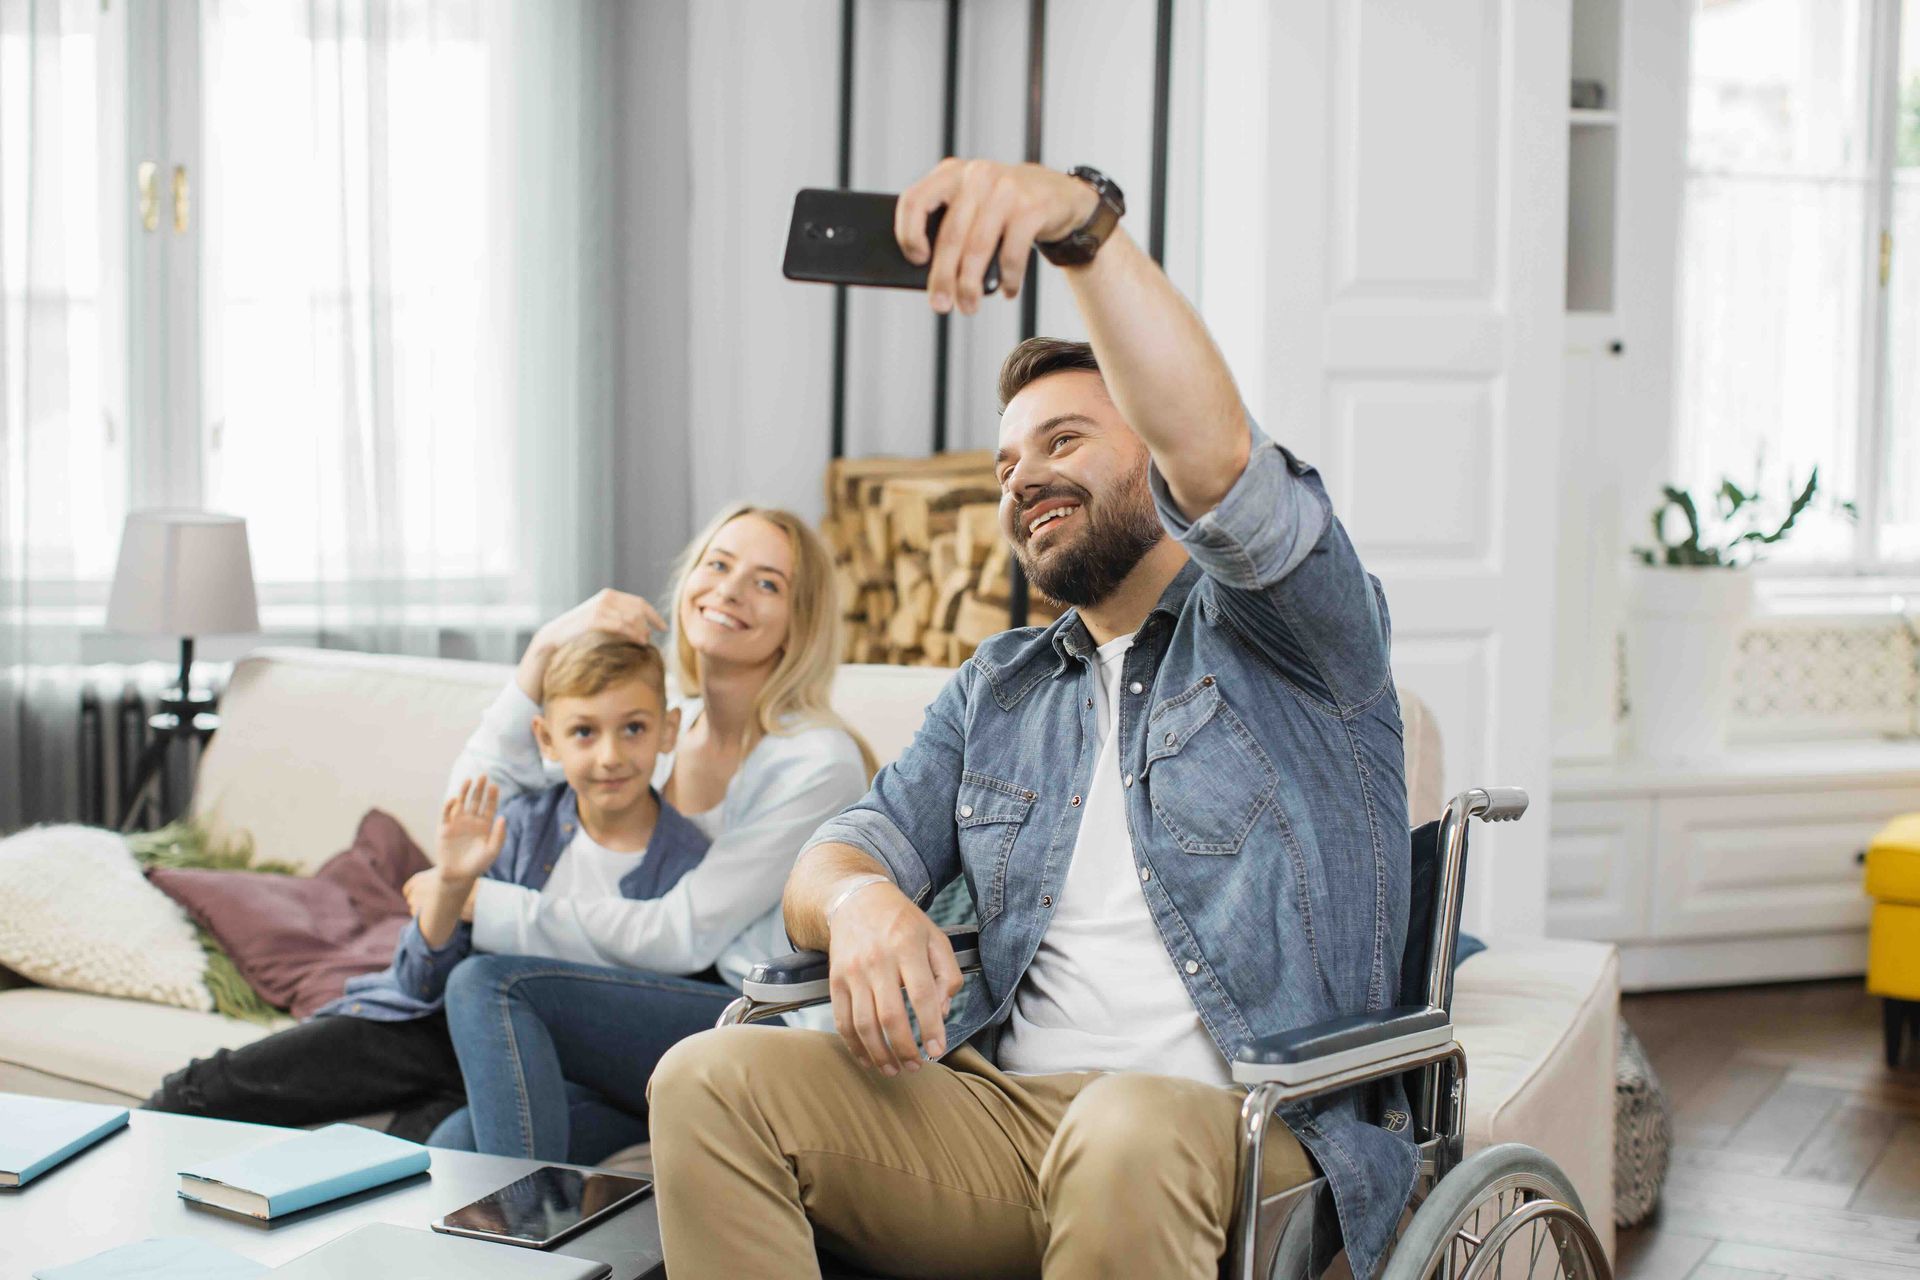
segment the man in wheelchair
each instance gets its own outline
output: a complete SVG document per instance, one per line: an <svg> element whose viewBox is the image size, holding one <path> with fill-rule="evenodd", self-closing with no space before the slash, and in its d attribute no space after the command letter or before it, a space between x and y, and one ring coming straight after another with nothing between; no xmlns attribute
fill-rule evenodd
<svg viewBox="0 0 1920 1280"><path fill-rule="evenodd" d="M651 1119L663 1241L676 1280L818 1275L817 1248L888 1276L1215 1277L1234 1222L1242 1095L1230 1089L1232 1056L1261 1036L1391 1007L1398 999L1410 880L1401 721L1389 669L1388 607L1334 515L1319 476L1251 424L1227 367L1195 312L1119 224L1120 192L1099 173L947 160L902 195L895 231L910 260L929 261L933 309L974 312L986 263L997 253L1007 297L1019 294L1031 244L1062 268L1092 342L1023 342L1002 366L1001 527L1034 585L1071 608L1052 626L997 635L945 685L912 745L859 804L819 830L793 871L783 903L794 946L828 952L836 1035L783 1027L727 1026L681 1043L652 1078ZM1372 1275L1408 1202L1421 1163L1403 1087L1394 1077L1286 1105L1264 1139L1263 1192L1325 1177L1354 1275ZM953 878L964 877L978 910L977 978L964 981L953 945L922 909ZM936 208L947 212L931 246L923 228Z"/></svg>

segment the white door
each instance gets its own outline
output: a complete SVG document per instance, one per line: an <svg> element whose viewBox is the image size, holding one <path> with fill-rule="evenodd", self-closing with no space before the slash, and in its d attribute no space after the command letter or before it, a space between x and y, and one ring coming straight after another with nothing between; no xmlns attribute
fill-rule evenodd
<svg viewBox="0 0 1920 1280"><path fill-rule="evenodd" d="M1385 584L1393 616L1396 677L1433 707L1444 738L1447 790L1494 783L1525 786L1535 808L1517 828L1476 828L1466 906L1467 928L1536 934L1545 928L1557 450L1562 386L1569 14L1567 0L1297 0L1266 17L1266 74L1206 91L1204 199L1208 219L1200 302L1208 315L1261 316L1259 338L1228 337L1223 343L1267 432L1318 465L1367 565ZM1210 37L1255 6L1224 0L1209 7ZM1256 275L1235 277L1233 243L1260 242L1239 265L1263 264ZM1227 145L1265 134L1263 151ZM1247 128L1246 111L1264 112L1259 128Z"/></svg>

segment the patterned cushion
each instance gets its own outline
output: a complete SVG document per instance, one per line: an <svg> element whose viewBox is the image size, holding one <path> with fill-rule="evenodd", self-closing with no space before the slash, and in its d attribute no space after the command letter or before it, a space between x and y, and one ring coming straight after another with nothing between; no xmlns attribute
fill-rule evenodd
<svg viewBox="0 0 1920 1280"><path fill-rule="evenodd" d="M0 840L0 965L44 986L209 1011L214 1006L204 981L208 961L185 912L144 879L125 839L118 833L75 825L33 827Z"/></svg>
<svg viewBox="0 0 1920 1280"><path fill-rule="evenodd" d="M1667 1172L1672 1136L1667 1096L1639 1041L1623 1019L1618 1025L1615 1102L1614 1218L1619 1227L1631 1226L1645 1218L1656 1205Z"/></svg>

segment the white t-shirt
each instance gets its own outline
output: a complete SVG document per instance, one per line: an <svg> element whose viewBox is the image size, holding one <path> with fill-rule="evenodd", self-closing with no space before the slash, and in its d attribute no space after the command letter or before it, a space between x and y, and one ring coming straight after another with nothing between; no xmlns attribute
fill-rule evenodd
<svg viewBox="0 0 1920 1280"><path fill-rule="evenodd" d="M592 840L583 823L557 859L543 888L539 892L498 880L480 880L480 894L488 899L485 910L476 902L473 945L478 950L503 954L542 955L599 964L601 958L586 948L592 945L580 937L574 913L556 905L623 899L619 882L639 865L646 853L612 851Z"/></svg>
<svg viewBox="0 0 1920 1280"><path fill-rule="evenodd" d="M553 871L540 891L552 898L619 898L620 880L648 854L643 850L634 854L621 854L590 837L583 823L553 864Z"/></svg>
<svg viewBox="0 0 1920 1280"><path fill-rule="evenodd" d="M1223 1086L1232 1082L1227 1064L1203 1025L1149 912L1125 814L1116 715L1124 658L1134 639L1129 634L1098 649L1097 709L1101 742L1069 868L1042 940L1016 991L1010 1019L1001 1033L996 1056L1000 1068L1012 1074L1036 1074L1090 1070L1137 1071L1185 1077Z"/></svg>

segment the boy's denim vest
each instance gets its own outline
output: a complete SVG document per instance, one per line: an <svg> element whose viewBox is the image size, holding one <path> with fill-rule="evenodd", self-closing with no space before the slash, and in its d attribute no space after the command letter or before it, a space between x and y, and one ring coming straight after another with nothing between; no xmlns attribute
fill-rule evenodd
<svg viewBox="0 0 1920 1280"><path fill-rule="evenodd" d="M343 996L318 1010L314 1016L337 1014L387 1021L418 1019L438 1011L442 1004L446 982L454 967L472 951L472 925L462 921L442 948L428 948L415 920L407 925L388 970L347 980ZM564 783L515 797L501 809L508 825L505 844L486 876L539 891L544 887L557 861L580 829L575 793ZM623 898L648 899L661 897L704 857L710 841L700 830L655 793L659 816L644 856L618 883Z"/></svg>

